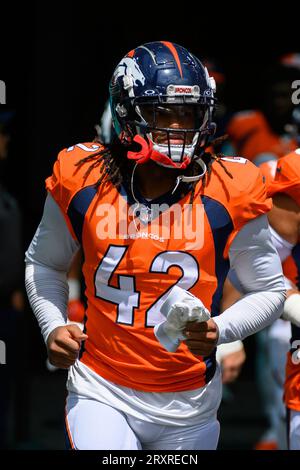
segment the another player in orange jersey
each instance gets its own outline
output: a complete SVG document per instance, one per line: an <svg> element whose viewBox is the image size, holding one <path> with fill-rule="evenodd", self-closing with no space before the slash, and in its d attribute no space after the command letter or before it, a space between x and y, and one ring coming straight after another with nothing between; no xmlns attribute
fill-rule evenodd
<svg viewBox="0 0 300 470"><path fill-rule="evenodd" d="M26 287L33 310L41 327L51 363L61 368L69 368L66 425L70 447L77 449L216 449L219 435L217 412L221 397L221 373L215 357L217 345L236 341L256 332L279 317L286 297L279 257L271 242L266 214L271 207L260 171L246 159L217 156L206 152L215 129L213 121L215 85L201 62L184 48L169 41L146 43L129 52L117 66L110 83L110 102L117 139L107 146L97 143L78 144L60 152L51 177L46 182L48 193L42 221L26 254ZM71 259L80 246L84 251L83 271L86 287L87 306L84 333L75 325L65 325L67 291L66 276ZM235 270L246 296L219 315L224 281L230 268Z"/></svg>
<svg viewBox="0 0 300 470"><path fill-rule="evenodd" d="M231 142L237 154L242 155L250 160L258 166L265 162L272 160L276 160L286 155L297 148L299 144L297 136L294 131L295 125L299 126L299 112L293 103L292 96L293 91L292 86L293 82L299 78L299 65L296 60L292 61L280 60L279 62L267 67L261 77L261 86L260 109L242 111L235 114L229 122L227 129Z"/></svg>
<svg viewBox="0 0 300 470"><path fill-rule="evenodd" d="M255 110L238 112L229 123L227 131L237 154L245 155L250 160L259 165L267 161L276 160L296 148L297 142L288 135L281 135L272 129L265 116L261 111Z"/></svg>
<svg viewBox="0 0 300 470"><path fill-rule="evenodd" d="M300 149L297 150L279 160L277 166L275 178L269 189L269 193L273 198L274 206L269 215L270 222L273 228L276 232L276 238L281 246L282 260L287 259L285 273L294 280L296 286L292 286L287 292L288 297L285 303L283 318L292 322L292 327L291 348L287 358L285 390L284 398L286 406L288 410L289 430L289 449L300 449L300 333L300 223Z"/></svg>
<svg viewBox="0 0 300 470"><path fill-rule="evenodd" d="M285 421L286 411L282 404L282 399L285 377L285 363L291 335L291 328L290 321L295 324L294 328L297 332L297 325L300 321L299 290L298 268L299 262L297 255L299 232L300 182L300 151L296 150L276 162L272 161L262 164L261 169L268 182L268 192L273 198L273 207L268 216L271 228L273 242L281 258L287 291L287 297L282 318L273 323L266 331L265 346L267 353L267 359L263 373L270 376L268 387L268 413L271 427L265 435L269 436L274 435L276 448L287 449L286 434L286 425ZM239 298L239 294L228 280L226 284L225 298L235 301ZM255 448L260 449L270 448L271 441L263 438ZM288 377L295 375L298 367L288 368ZM234 278L230 272L231 279L234 284ZM294 383L290 388L296 387ZM289 364L291 363L290 355Z"/></svg>

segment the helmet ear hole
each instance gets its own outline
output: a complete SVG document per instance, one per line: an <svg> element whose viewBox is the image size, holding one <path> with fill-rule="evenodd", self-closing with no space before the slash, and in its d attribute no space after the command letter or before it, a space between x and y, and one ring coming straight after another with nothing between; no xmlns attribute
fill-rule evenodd
<svg viewBox="0 0 300 470"><path fill-rule="evenodd" d="M119 102L116 106L116 111L121 118L122 118L126 117L128 113L124 105L121 105Z"/></svg>
<svg viewBox="0 0 300 470"><path fill-rule="evenodd" d="M215 122L210 122L212 123L209 123L208 127L210 136L214 136L215 135L217 126Z"/></svg>

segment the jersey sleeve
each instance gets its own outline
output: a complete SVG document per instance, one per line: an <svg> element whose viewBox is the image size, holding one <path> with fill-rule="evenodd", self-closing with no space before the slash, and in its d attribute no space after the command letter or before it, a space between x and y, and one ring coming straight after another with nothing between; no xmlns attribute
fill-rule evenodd
<svg viewBox="0 0 300 470"><path fill-rule="evenodd" d="M230 198L228 202L227 208L233 223L233 230L229 237L225 250L225 255L227 256L230 247L238 232L250 221L270 211L272 207L272 200L267 197L267 192L264 178L259 168L253 165L251 162L247 161L244 166L238 170L235 168L231 167L233 176L230 189L228 188L230 192Z"/></svg>
<svg viewBox="0 0 300 470"><path fill-rule="evenodd" d="M275 176L276 172L277 164L277 160L269 160L269 161L262 163L259 167L262 173L265 180L267 191L268 193L268 188L271 184Z"/></svg>
<svg viewBox="0 0 300 470"><path fill-rule="evenodd" d="M270 184L268 188L268 195L272 197L278 193L284 193L286 194L296 201L296 202L300 207L300 151L299 149L278 160L275 176L273 180Z"/></svg>
<svg viewBox="0 0 300 470"><path fill-rule="evenodd" d="M57 159L54 164L52 175L46 179L45 183L46 189L52 196L60 208L64 216L69 229L73 238L77 239L68 216L68 210L70 203L77 192L89 185L95 184L100 177L99 168L87 174L88 166L88 162L82 162L88 157L92 158L88 160L90 165L93 163L92 156L99 152L102 148L100 144L87 143L76 145L62 150L58 155Z"/></svg>

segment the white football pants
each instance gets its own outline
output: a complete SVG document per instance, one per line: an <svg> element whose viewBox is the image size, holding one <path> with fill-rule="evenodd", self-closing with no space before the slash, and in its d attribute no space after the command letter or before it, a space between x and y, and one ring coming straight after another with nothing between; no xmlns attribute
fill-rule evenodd
<svg viewBox="0 0 300 470"><path fill-rule="evenodd" d="M130 416L98 401L81 396L74 393L69 393L66 404L66 429L68 446L74 449L83 450L215 450L218 443L220 428L219 421L215 418L202 424L184 427L164 425L146 422Z"/></svg>

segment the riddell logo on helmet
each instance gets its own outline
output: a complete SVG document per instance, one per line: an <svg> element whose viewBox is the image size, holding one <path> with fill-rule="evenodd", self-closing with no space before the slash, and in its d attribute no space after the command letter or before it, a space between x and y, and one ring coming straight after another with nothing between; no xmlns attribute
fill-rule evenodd
<svg viewBox="0 0 300 470"><path fill-rule="evenodd" d="M0 104L6 104L6 86L4 81L0 80Z"/></svg>

